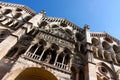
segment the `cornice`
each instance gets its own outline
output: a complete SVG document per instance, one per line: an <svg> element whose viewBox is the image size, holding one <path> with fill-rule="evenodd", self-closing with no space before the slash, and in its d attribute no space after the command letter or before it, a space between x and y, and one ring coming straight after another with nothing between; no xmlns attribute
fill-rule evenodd
<svg viewBox="0 0 120 80"><path fill-rule="evenodd" d="M120 40L119 40L105 32L90 32L90 35L93 37L107 37L115 41L116 42L120 45Z"/></svg>
<svg viewBox="0 0 120 80"><path fill-rule="evenodd" d="M24 5L16 4L11 3L3 2L0 1L0 5L3 6L5 6L16 7L26 11L27 12L32 15L35 15L36 13L36 12Z"/></svg>
<svg viewBox="0 0 120 80"><path fill-rule="evenodd" d="M66 24L72 27L74 28L72 29L76 29L81 32L85 29L83 29L81 28L68 20L64 18L60 18L52 17L44 17L43 19L44 21L57 22L61 22Z"/></svg>

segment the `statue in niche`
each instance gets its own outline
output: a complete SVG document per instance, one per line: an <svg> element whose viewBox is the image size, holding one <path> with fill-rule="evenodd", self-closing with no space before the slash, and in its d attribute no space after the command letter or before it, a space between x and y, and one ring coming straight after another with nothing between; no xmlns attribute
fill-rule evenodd
<svg viewBox="0 0 120 80"><path fill-rule="evenodd" d="M46 59L44 61L45 63L49 63L49 61L50 61L52 56L51 55L51 51L48 55L47 53Z"/></svg>

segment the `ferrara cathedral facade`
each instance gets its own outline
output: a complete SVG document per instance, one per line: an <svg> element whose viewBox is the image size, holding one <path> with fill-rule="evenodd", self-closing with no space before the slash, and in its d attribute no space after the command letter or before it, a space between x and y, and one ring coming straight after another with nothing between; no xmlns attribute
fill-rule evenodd
<svg viewBox="0 0 120 80"><path fill-rule="evenodd" d="M34 11L27 7L23 5L0 2L0 80L120 80L120 40L119 40L108 34L104 32L91 32L88 25L85 25L83 29L73 23L63 18L59 18L51 17L46 16L45 11L41 11L40 13L35 13Z"/></svg>

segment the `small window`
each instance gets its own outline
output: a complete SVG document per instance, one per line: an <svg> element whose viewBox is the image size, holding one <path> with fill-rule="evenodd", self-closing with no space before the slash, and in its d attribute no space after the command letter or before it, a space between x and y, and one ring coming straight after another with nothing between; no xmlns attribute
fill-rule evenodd
<svg viewBox="0 0 120 80"><path fill-rule="evenodd" d="M45 27L48 23L46 21L43 21L42 23L41 21L40 28L42 27Z"/></svg>
<svg viewBox="0 0 120 80"><path fill-rule="evenodd" d="M61 23L60 26L67 27L67 24L63 23Z"/></svg>
<svg viewBox="0 0 120 80"><path fill-rule="evenodd" d="M17 7L16 11L22 11L22 9L18 8Z"/></svg>
<svg viewBox="0 0 120 80"><path fill-rule="evenodd" d="M60 26L56 25L52 25L52 28L58 28Z"/></svg>
<svg viewBox="0 0 120 80"><path fill-rule="evenodd" d="M31 16L27 16L23 19L26 21L30 20L32 17Z"/></svg>
<svg viewBox="0 0 120 80"><path fill-rule="evenodd" d="M104 38L107 42L112 43L114 42L110 39L111 38L106 37Z"/></svg>
<svg viewBox="0 0 120 80"><path fill-rule="evenodd" d="M13 11L10 9L6 9L3 13L3 15L5 15L11 13Z"/></svg>
<svg viewBox="0 0 120 80"><path fill-rule="evenodd" d="M14 17L14 18L18 18L23 14L19 13L16 13Z"/></svg>

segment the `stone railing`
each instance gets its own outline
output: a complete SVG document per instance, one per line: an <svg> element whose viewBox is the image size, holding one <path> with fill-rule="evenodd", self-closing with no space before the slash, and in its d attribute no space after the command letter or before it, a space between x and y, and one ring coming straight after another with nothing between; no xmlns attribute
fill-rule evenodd
<svg viewBox="0 0 120 80"><path fill-rule="evenodd" d="M59 69L70 73L70 65L63 64L59 62L53 63L55 64L45 63L45 62L40 60L40 56L32 53L31 52L27 52L27 54L22 56L24 57L39 63L42 64L49 66L53 68Z"/></svg>
<svg viewBox="0 0 120 80"><path fill-rule="evenodd" d="M70 66L69 66L65 64L59 63L61 62L56 62L55 65L56 67L64 69L70 71Z"/></svg>

